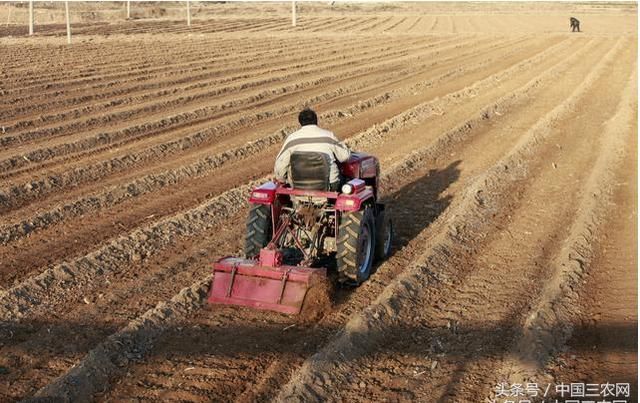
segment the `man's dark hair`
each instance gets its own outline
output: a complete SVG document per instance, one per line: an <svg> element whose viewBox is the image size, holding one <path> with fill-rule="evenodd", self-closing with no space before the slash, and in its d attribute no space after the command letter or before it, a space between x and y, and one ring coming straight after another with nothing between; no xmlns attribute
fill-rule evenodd
<svg viewBox="0 0 640 403"><path fill-rule="evenodd" d="M310 125L317 125L318 119L316 114L313 110L309 108L306 108L300 112L298 118L298 120L301 126Z"/></svg>

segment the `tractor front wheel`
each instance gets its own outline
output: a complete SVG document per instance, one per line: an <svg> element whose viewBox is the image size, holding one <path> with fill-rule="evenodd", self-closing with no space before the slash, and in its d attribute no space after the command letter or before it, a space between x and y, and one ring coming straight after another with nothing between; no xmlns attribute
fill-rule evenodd
<svg viewBox="0 0 640 403"><path fill-rule="evenodd" d="M268 244L272 237L272 230L271 209L269 205L253 204L251 207L246 224L245 253L245 257L249 259L257 257L260 253L260 250Z"/></svg>
<svg viewBox="0 0 640 403"><path fill-rule="evenodd" d="M360 211L343 213L341 218L338 232L337 253L337 263L340 282L349 284L358 285L368 279L372 269L375 252L375 239L376 237L374 216L371 207L367 207Z"/></svg>

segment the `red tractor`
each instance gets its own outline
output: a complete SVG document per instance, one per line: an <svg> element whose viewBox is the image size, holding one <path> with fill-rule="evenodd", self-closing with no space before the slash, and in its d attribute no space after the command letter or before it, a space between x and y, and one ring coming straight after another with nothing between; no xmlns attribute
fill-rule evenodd
<svg viewBox="0 0 640 403"><path fill-rule="evenodd" d="M338 281L343 284L358 285L369 278L374 263L390 255L393 230L391 221L382 203L378 202L379 163L375 157L362 153L353 153L348 161L339 165L344 184L337 190L330 190L329 178L329 161L323 153L298 152L292 155L289 176L292 186L272 181L265 183L252 191L249 200L251 207L248 217L244 258L227 257L214 263L213 279L208 298L208 303L241 305L293 314L300 313L308 289L327 279L327 268L336 267Z"/></svg>

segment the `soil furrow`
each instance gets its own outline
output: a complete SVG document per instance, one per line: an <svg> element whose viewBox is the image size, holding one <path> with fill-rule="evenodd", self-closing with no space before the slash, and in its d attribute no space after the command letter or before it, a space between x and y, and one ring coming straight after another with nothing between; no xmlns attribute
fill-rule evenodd
<svg viewBox="0 0 640 403"><path fill-rule="evenodd" d="M465 266L464 261L477 253L478 245L483 238L478 236L492 227L492 217L509 202L508 196L516 185L526 177L531 162L542 156L536 154L546 138L550 136L550 125L569 114L573 106L591 87L604 72L605 67L622 47L620 41L594 68L567 99L538 121L522 138L510 153L474 181L474 185L467 188L459 204L448 211L454 218L443 224L442 230L431 239L426 251L381 294L378 300L350 319L343 331L322 349L311 357L281 390L277 400L319 399L327 396L325 386L327 378L334 384L352 385L350 381L354 377L346 375L357 373L352 367L362 355L368 352L384 339L384 334L394 328L398 329L407 323L407 314L411 315L411 308L428 301L426 293L439 283L447 284L447 279L457 277L456 268ZM442 353L442 346L433 349Z"/></svg>
<svg viewBox="0 0 640 403"><path fill-rule="evenodd" d="M385 28L383 32L387 32L395 30L395 29L401 25L402 25L407 21L409 17L401 17L403 18L399 18L397 22L386 28Z"/></svg>
<svg viewBox="0 0 640 403"><path fill-rule="evenodd" d="M296 3L297 25L293 27L291 3L191 2L191 25L187 25L185 4L134 2L130 20L124 4L71 2L72 44L65 44L64 4L35 3L35 36L27 35L27 3L0 3L0 364L0 401L363 401L509 401L519 384L528 387L521 399L531 398L531 383L552 388L549 398L567 399L552 390L562 383L631 385L615 398L637 401L637 185L637 100L637 4L537 4L536 9L513 3ZM296 114L308 105L317 112L321 123L352 149L376 155L380 162L379 194L396 229L391 257L377 264L369 280L356 288L333 287L328 305L295 317L268 311L204 304L214 260L243 253L248 191L272 175L273 160L287 134L297 129ZM583 32L569 32L568 15L580 18ZM512 395L498 395L500 384Z"/></svg>
<svg viewBox="0 0 640 403"><path fill-rule="evenodd" d="M89 360L84 362L84 364L79 367L74 368L72 371L73 375L69 375L74 379L79 379L75 377L79 375L76 371L77 368L81 373L86 370L85 366L91 367L91 365L95 365L95 362L92 362L94 358L90 358ZM406 168L415 165L415 162L408 161L404 164L397 165L396 170L403 170L406 172L411 172L411 170ZM478 119L481 121L488 118L486 112L484 112L479 115ZM398 178L398 174L392 174L386 177L391 178ZM202 287L206 287L206 281L204 281L198 286ZM418 161L415 154L411 157L415 160L413 161ZM45 394L50 392L55 389L49 390L45 389ZM151 331L156 333L157 329L155 327L149 329L156 329ZM80 377L85 377L87 373L83 373ZM99 359L104 359L105 357L103 354ZM466 125L462 125L461 128L466 127ZM145 347L140 347L141 349L145 349ZM148 324L151 326L155 326L156 325ZM107 343L108 345L111 341ZM192 294L192 296L194 295L196 294ZM196 307L197 305L193 306ZM187 308L190 309L192 308Z"/></svg>
<svg viewBox="0 0 640 403"><path fill-rule="evenodd" d="M370 146L379 142L386 136L389 137L388 133L391 127L399 127L398 123L393 123L397 121L411 122L410 117L415 116L417 112L409 110L411 111L400 115L396 118L384 123L385 124L378 125L372 130L365 131L363 135L356 137L353 144L364 145ZM474 98L475 102L481 99L476 97L476 90L483 87L491 88L494 81L495 77L491 77L488 79L482 80L482 85L476 85L472 92L468 89L459 93L457 96L448 96L448 99L455 100L456 103L460 101L460 95L466 94ZM38 267L31 263L38 263L31 260L25 260L20 264L14 264L13 267L22 266L24 271L28 273L29 267ZM70 242L73 248L76 248L82 244L73 244L78 240L77 236L72 233L68 236L65 232L63 239L71 236ZM141 221L135 221L138 222L144 222L149 220L142 219L146 216L150 214L154 215L158 213L152 209L150 212L148 209L146 213L143 209L140 213ZM37 241L41 236L37 236L33 238L29 238L29 243L36 242L32 244L34 248L39 248L42 244ZM432 116L434 111L429 105L423 105L421 111L430 114L427 116ZM229 172L236 176L242 177L242 172L236 172L233 165L229 167ZM212 186L197 186L187 186L187 188L195 188L204 189L204 193L208 189L212 189ZM518 70L518 69L511 68L509 73L498 74L496 77L504 77ZM215 181L215 183L219 183L222 177L219 173L210 179ZM12 271L5 274L13 276L18 275L18 272ZM534 62L531 59L524 63L520 68ZM179 203L183 203L179 200L184 200L184 197L180 197L178 193L176 200ZM371 137L372 140L368 142L363 142L362 138ZM121 231L121 228L114 226L111 230L111 223L110 226L111 231L116 230ZM74 233L85 231L83 229L79 228ZM59 249L48 246L48 250ZM61 246L70 244L68 242L64 242ZM477 107L482 107L482 104L477 104ZM110 218L113 213L107 214ZM40 234L46 237L47 233ZM267 173L268 169L261 172ZM251 175L251 169L247 172ZM26 250L30 248L22 246ZM70 254L68 250L64 254ZM537 68L541 68L545 65L542 65ZM278 151L275 148L273 152ZM126 210L127 210L127 207L122 207ZM103 228L100 232L104 232ZM59 234L59 230L55 232ZM475 109L475 106L470 107ZM254 171L253 175L255 175L255 168ZM69 249L65 247L62 249ZM54 254L49 256L56 256ZM224 190L223 187L220 191ZM467 117L461 117L465 119ZM531 84L535 85L536 83ZM139 205L140 203L135 204Z"/></svg>
<svg viewBox="0 0 640 403"><path fill-rule="evenodd" d="M270 63L264 63L263 58L264 54L257 54L251 58L242 58L247 69L237 69L232 62L230 65L225 65L223 60L216 60L217 70L207 72L204 76L213 76L216 80L197 85L192 82L198 77L190 77L190 85L186 88L199 89L201 93L206 88L245 79L245 82L240 81L243 88L251 88L251 81L246 80L256 75L261 75L269 73L280 73L284 71L289 74L295 69L312 66L318 67L325 63L331 63L345 58L336 54L335 45L329 47L325 53L322 48L317 50L315 63L308 62L304 63L298 56ZM52 123L58 121L77 117L77 111L72 110L62 113L37 116L37 121L27 120L7 125L7 131L16 132L16 136L23 141L37 138L33 132L20 133L20 131L31 128L37 124L39 128L55 128ZM369 47L351 43L346 44L341 53L347 52L351 57L355 57L388 50L389 45L393 46L393 41L381 47L380 43ZM200 71L204 68L211 65L212 60L208 58L207 62L199 62L200 66L195 71ZM181 71L169 71L172 82ZM11 137L2 137L3 144L10 144ZM112 82L104 83L100 80L99 84L111 87ZM178 92L174 90L166 93L175 97ZM126 100L117 99L125 105L132 104ZM151 94L137 101L150 100ZM245 70L252 74L237 75L237 74ZM61 106L63 100L57 100L56 107ZM92 112L87 107L83 104L83 111ZM154 78L145 76L145 82ZM271 66L276 68L269 70L263 68ZM232 71L236 76L229 76ZM113 106L109 102L106 106ZM42 137L47 133L38 135ZM113 115L112 120L118 115ZM275 52L276 48L269 53Z"/></svg>
<svg viewBox="0 0 640 403"><path fill-rule="evenodd" d="M575 312L571 322L573 330L567 345L545 365L544 371L552 376L555 383L583 382L587 384L630 384L630 400L638 394L637 374L638 291L637 252L633 250L637 242L637 175L626 180L630 170L637 173L637 114L627 128L624 122L624 108L633 114L637 112L637 99L634 95L631 108L622 104L615 118L628 134L624 152L624 160L619 164L614 177L605 185L612 188L612 194L609 201L605 220L594 243L592 257L584 284L577 288L579 298L572 298L574 306L567 310ZM594 362L599 364L594 368Z"/></svg>
<svg viewBox="0 0 640 403"><path fill-rule="evenodd" d="M305 51L294 53L288 53L287 57L268 63L263 61L257 66L252 62L260 61L269 54L281 53L293 44L289 43L277 43L268 52L249 49L244 55L241 49L236 50L233 57L228 58L220 57L219 53L200 54L196 62L172 64L170 69L155 74L139 73L145 78L142 84L136 73L131 72L125 80L101 81L89 87L95 93L87 94L87 88L82 88L46 93L31 94L23 98L7 98L14 106L6 112L7 130L27 127L28 123L13 122L8 119L28 118L35 113L46 112L50 114L46 121L50 122L52 118L64 115L51 115L52 110L61 110L77 104L82 104L82 111L95 111L112 107L115 100L120 105L146 99L156 94L163 94L197 87L207 83L207 79L217 78L224 75L234 74L241 79L249 74L256 74L255 70L259 68L266 72L271 71L263 69L276 67L284 63L298 60ZM321 55L326 52L335 50L336 43L331 42L316 49L316 54ZM111 100L102 104L88 105L88 101ZM238 68L237 63L241 60L250 66ZM213 59L216 63L216 69L212 71L208 69L211 65ZM3 137L3 145L10 141ZM350 41L344 46L356 44ZM179 85L183 87L167 89ZM41 98L43 102L34 102ZM15 105L24 102L22 106ZM241 76L237 74L247 72ZM128 98L121 97L128 94ZM128 66L123 68L132 69Z"/></svg>
<svg viewBox="0 0 640 403"><path fill-rule="evenodd" d="M252 77L248 80L242 81L206 91L183 95L176 98L163 99L159 105L155 100L119 111L115 111L99 118L82 118L60 125L47 126L40 124L38 131L23 133L20 138L24 141L51 137L61 133L73 133L80 130L87 130L99 125L109 124L124 119L131 119L140 114L158 113L163 108L179 106L186 111L189 104L230 93L237 93L241 90L245 91L259 88L266 85L277 85L297 77L303 77L324 71L328 67L336 69L335 74L339 75L349 71L361 72L375 70L375 66L367 65L366 61L370 60L371 49L362 52L354 54L352 61L343 56L332 57L325 60L326 66L321 62L312 64L301 64L301 69L289 71L285 74L275 75L264 77ZM281 89L264 90L253 94L248 98L260 100L269 94L277 94L298 89L301 84L294 86L290 83ZM414 48L408 47L391 52L381 59L380 62L391 61L397 56L399 60L412 58L408 53ZM0 167L3 171L24 165L25 159L13 157L2 161ZM31 161L37 162L48 157L37 150L23 154ZM224 104L206 108L203 110L217 112L221 107L225 109L239 103L247 103L240 100L234 100L231 105ZM8 136L7 141L11 140Z"/></svg>
<svg viewBox="0 0 640 403"><path fill-rule="evenodd" d="M193 125L195 123L188 120L195 118L199 120L207 119L201 116L200 110L197 110L186 113L180 114L169 119L164 119L156 123L147 123L143 125L124 130L125 131L116 132L110 135L103 133L88 141L80 142L80 148L85 148L89 146L102 144L108 141L110 142L119 138L123 138L126 139L133 136L129 141L133 140L137 137L141 137L143 138L155 133L153 130L157 131L164 132L176 125L187 125L187 128L191 131L195 130L199 127ZM17 165L24 165L28 161L24 158L14 158L11 160L21 160L22 162ZM68 147L72 149L77 146L72 144L70 145L63 145L62 148ZM224 111L220 116L224 117L224 116L229 115L229 112ZM182 146L188 145L191 142L187 139ZM344 90L338 90L337 95L341 94ZM46 154L52 152L46 150ZM30 171L36 168L29 168ZM260 102L264 104L265 100ZM134 145L137 147L140 143ZM81 144L87 144L83 147ZM283 98L281 94L279 98ZM210 133L213 129L209 129ZM301 88L298 91L305 89ZM185 120L186 118L186 122L181 122ZM201 127L205 125L200 124ZM316 83L317 79L313 82ZM123 154L125 151L121 151ZM27 172L24 169L23 172ZM279 90L278 92L283 92Z"/></svg>
<svg viewBox="0 0 640 403"><path fill-rule="evenodd" d="M72 184L76 185L90 179L96 179L109 173L115 173L150 158L158 158L168 154L190 149L196 145L201 145L205 142L213 140L237 131L239 127L248 125L257 121L271 120L275 112L270 111L265 113L260 112L254 116L245 116L239 120L231 120L224 124L202 132L198 132L184 139L174 140L167 144L160 144L142 152L129 153L125 148L120 153L124 157L114 157L88 169L73 169L67 174L62 176L49 174L47 178L19 185L5 191L5 193L13 195L4 199L5 208L11 208L21 199L25 201L36 196L41 196L55 189L59 190L67 184ZM339 89L335 93L321 94L315 98L311 98L311 101L321 101L330 97L343 95L344 89ZM283 99L284 108L281 113L290 112L297 107L288 103ZM141 143L135 143L132 147L139 147ZM199 154L203 154L202 150L198 150ZM392 79L389 84L395 83ZM411 78L410 74L405 78Z"/></svg>
<svg viewBox="0 0 640 403"><path fill-rule="evenodd" d="M88 86L96 89L87 80L117 84L119 79L138 79L167 71L201 65L202 61L197 55L207 58L216 57L223 57L222 61L241 60L243 56L255 53L260 47L245 42L245 46L232 51L233 47L224 38L215 40L207 39L196 42L207 49L204 52L188 48L180 51L178 60L168 57L165 52L170 50L171 42L161 42L157 43L159 53L144 53L144 59L139 61L140 53L144 51L145 45L122 44L113 50L123 57L113 58L107 56L105 61L95 61L90 64L96 53L100 51L101 46L85 46L85 56L76 60L77 64L64 59L60 61L57 67L74 70L80 68L81 70L66 75L59 72L51 72L47 69L41 68L37 70L33 69L33 65L13 68L7 66L8 78L14 75L12 82L19 83L23 82L28 86L15 88L16 91L7 90L7 96L17 91L26 92L30 90L45 97L57 96L61 89L68 90L78 90L82 86ZM280 39L274 49L285 48L293 44L294 40L284 40ZM51 54L47 50L34 53L51 58ZM41 60L32 60L36 66L41 66ZM39 81L27 81L32 76ZM123 70L128 71L127 75L123 74ZM92 67L87 69L87 63Z"/></svg>
<svg viewBox="0 0 640 403"><path fill-rule="evenodd" d="M607 120L603 132L595 141L599 144L600 154L583 186L584 196L578 200L577 215L561 248L550 263L551 269L539 296L526 316L526 320L518 337L515 341L510 356L504 362L501 372L503 377L514 382L540 377L540 373L552 355L560 350L573 331L575 324L573 318L578 315L579 295L589 273L593 270L594 248L598 238L602 236L605 222L609 213L610 201L614 190L615 174L625 156L629 134L634 126L635 113L633 107L637 90L637 69L633 68L626 87L619 98L620 102L612 117ZM607 106L613 105L603 101L602 111L609 112ZM618 94L611 91L608 96L613 100L618 98ZM607 92L597 91L601 97ZM614 76L624 76L618 73Z"/></svg>
<svg viewBox="0 0 640 403"><path fill-rule="evenodd" d="M420 16L421 17L417 17L415 20L407 29L408 32L412 31L421 21L424 17Z"/></svg>
<svg viewBox="0 0 640 403"><path fill-rule="evenodd" d="M178 59L165 57L163 53L169 51L171 42L167 42L167 45L158 44L158 54L153 53L153 58L147 53L143 61L137 60L140 52L144 50L144 46L138 47L128 45L120 49L114 49L118 55L125 54L136 55L131 58L118 58L114 60L107 57L107 62L92 64L92 69L83 68L80 72L66 75L57 72L52 75L41 75L39 70L32 70L32 66L27 66L29 71L8 69L8 71L15 71L21 80L25 82L25 77L34 76L38 81L27 81L27 86L7 89L6 95L31 91L37 95L54 96L59 94L61 90L79 89L94 82L104 82L108 85L117 83L123 79L143 79L158 73L173 71L178 68L197 65L202 63L198 56L209 57L222 56L224 61L241 59L244 53L256 52L257 46L249 44L247 49L239 48L236 54L233 47L225 43L224 39L213 41L208 39L200 43L202 48L212 47L214 51L189 50L185 48L184 53L177 54ZM92 58L70 61L64 60L57 66L66 69L74 69L78 66L85 66L90 59ZM87 49L87 54L94 56L101 47L92 47ZM291 46L294 41L288 40L281 44ZM124 69L128 73L123 73Z"/></svg>
<svg viewBox="0 0 640 403"><path fill-rule="evenodd" d="M97 195L87 196L70 204L59 205L53 210L38 213L35 217L24 220L16 224L3 226L4 229L0 232L0 241L7 242L30 233L36 229L45 227L62 219L85 213L88 208L93 209L100 206L112 205L127 198L131 194L139 195L155 189L176 183L183 178L199 175L216 168L227 162L250 157L270 145L278 144L293 128L289 127L280 130L276 133L253 141L238 148L227 150L220 154L208 157L191 165L174 170L151 174L137 178L131 182L122 184L116 189L102 191ZM334 122L342 117L355 117L365 108L369 106L381 106L392 98L394 94L385 93L347 109L324 113L322 117L324 121ZM458 92L447 96L437 102L432 102L427 108L434 110L441 110L446 109L446 105L441 103L454 100L463 94ZM417 91L422 87L434 85L434 79L426 82L419 83L409 88L408 93ZM456 71L452 78L465 71ZM25 215L21 212L16 212L20 217ZM451 72L444 75L450 76ZM406 119L412 118L408 115ZM407 92L403 90L399 93Z"/></svg>
<svg viewBox="0 0 640 403"><path fill-rule="evenodd" d="M153 135L157 138L161 134L169 130L174 130L182 128L197 129L196 124L204 122L210 125L211 119L223 117L247 107L252 106L256 107L269 101L267 93L280 98L285 91L289 97L299 92L311 89L316 85L327 80L322 77L309 81L303 81L298 83L265 91L235 100L231 103L225 102L195 110L187 108L185 113L179 113L154 123L146 122L139 126L133 126L127 121L128 127L120 128L115 131L102 131L91 137L92 132L85 133L81 136L66 137L52 142L43 147L40 143L34 146L41 148L30 151L33 146L14 148L4 154L13 156L2 161L6 176L10 176L25 170L15 172L17 168L27 166L28 170L38 169L44 162L64 156L102 147L110 148L140 139L144 139ZM348 83L365 75L382 74L388 73L395 66L382 64L379 70L371 72L363 72L356 69L334 80L330 86L340 87L340 84ZM395 72L390 76L391 80L394 75L400 76L407 73L407 69ZM349 91L341 88L339 94ZM420 66L414 66L415 71ZM364 85L358 82L358 86Z"/></svg>
<svg viewBox="0 0 640 403"><path fill-rule="evenodd" d="M403 122L407 121L409 116L413 116L417 113L409 111L402 114L395 118L390 119L382 125L377 126L371 130L365 132L359 137L370 137L375 136L379 138L381 133L388 132L391 127L397 126L396 120ZM496 76L501 76L506 77L523 68L535 62L536 58L534 56L504 71ZM490 87L491 83L495 82L494 76L480 80L480 83L476 83L476 86L480 87ZM431 107L428 105L421 105L423 113L431 111ZM20 285L17 289L15 286L12 290L6 291L15 295L17 290L24 287ZM48 269L44 274L49 273L46 277L48 278L52 278L51 272L55 269ZM238 191L237 189L244 189L245 186L231 190L230 192L235 192L234 195L236 195ZM469 88L457 92L459 94L469 92ZM449 95L452 100L460 97L460 95ZM21 309L13 309L13 311L18 311ZM421 110L418 106L417 110Z"/></svg>

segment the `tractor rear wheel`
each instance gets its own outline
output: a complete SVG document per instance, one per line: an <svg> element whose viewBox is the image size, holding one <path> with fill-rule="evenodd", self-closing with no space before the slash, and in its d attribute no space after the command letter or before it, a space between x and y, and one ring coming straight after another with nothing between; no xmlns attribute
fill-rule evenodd
<svg viewBox="0 0 640 403"><path fill-rule="evenodd" d="M381 261L389 257L391 253L393 238L393 225L388 211L383 210L380 211L376 220L376 260Z"/></svg>
<svg viewBox="0 0 640 403"><path fill-rule="evenodd" d="M340 282L349 284L358 285L368 279L372 269L375 252L375 222L373 212L370 207L365 207L365 209L360 211L344 213L341 218L338 232L339 232L337 247L337 263Z"/></svg>
<svg viewBox="0 0 640 403"><path fill-rule="evenodd" d="M270 241L272 236L272 230L271 209L269 205L257 204L253 204L251 208L247 219L246 226L245 249L244 247L245 257L249 259L257 257L259 254L261 249L267 245Z"/></svg>

